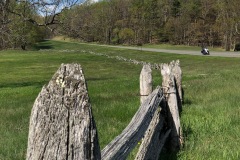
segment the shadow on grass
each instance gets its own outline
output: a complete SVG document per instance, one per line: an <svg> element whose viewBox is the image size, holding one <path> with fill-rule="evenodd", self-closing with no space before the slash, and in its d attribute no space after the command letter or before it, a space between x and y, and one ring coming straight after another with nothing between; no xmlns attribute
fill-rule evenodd
<svg viewBox="0 0 240 160"><path fill-rule="evenodd" d="M39 88L44 87L42 86L48 83L48 81L42 81L40 82L26 82L14 83L10 83L0 84L0 88L10 88L25 87L32 86L37 87L41 87Z"/></svg>
<svg viewBox="0 0 240 160"><path fill-rule="evenodd" d="M88 77L90 78L86 78L87 83L89 81L98 81L105 80L103 81L112 79L114 78L104 78L100 77L102 78Z"/></svg>
<svg viewBox="0 0 240 160"><path fill-rule="evenodd" d="M175 160L179 159L178 156L178 152L170 152L168 148L169 147L164 147L160 155L160 156L159 160ZM180 150L180 151L184 149L185 147L186 141L188 140L189 134L190 136L193 132L193 131L189 125L183 125L182 128L182 132L184 139L184 143Z"/></svg>
<svg viewBox="0 0 240 160"><path fill-rule="evenodd" d="M49 40L44 40L38 43L33 46L33 50L41 50L48 49L52 49L53 47L49 42Z"/></svg>
<svg viewBox="0 0 240 160"><path fill-rule="evenodd" d="M193 132L193 131L189 123L187 124L182 124L181 128L182 139L183 141L182 145L175 145L176 140L174 141L175 138L171 139L171 137L172 135L170 134L160 155L160 156L159 160L176 160L180 157L178 155L179 151L183 150L185 146L187 139L188 141L189 134L190 136ZM171 127L171 123L170 124L169 128L172 128L171 134L173 132L173 136L178 135L176 130L174 129L176 128L175 126L173 122L172 126L173 124L174 126ZM192 102L188 99L187 99L184 104L191 104ZM172 122L174 121L172 116L170 115L172 117L168 117L170 118ZM170 113L170 110L168 110L168 113ZM169 107L166 108L169 109ZM181 144L181 142L178 143ZM180 100L179 98L178 100ZM175 143L172 143L173 142ZM172 150L173 149L175 150Z"/></svg>
<svg viewBox="0 0 240 160"><path fill-rule="evenodd" d="M185 99L183 103L183 105L191 105L193 102L189 99Z"/></svg>
<svg viewBox="0 0 240 160"><path fill-rule="evenodd" d="M163 149L163 151L161 152L159 160L177 160L177 153L170 153L167 151Z"/></svg>

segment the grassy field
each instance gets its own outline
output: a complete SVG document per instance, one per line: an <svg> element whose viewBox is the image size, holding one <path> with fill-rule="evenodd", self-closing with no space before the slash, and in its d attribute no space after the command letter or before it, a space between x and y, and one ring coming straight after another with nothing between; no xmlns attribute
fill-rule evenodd
<svg viewBox="0 0 240 160"><path fill-rule="evenodd" d="M0 52L0 74L1 72L0 84L0 160L21 160L25 159L27 144L28 129L30 113L35 99L40 91L43 85L47 83L58 68L61 63L69 63L76 62L81 64L84 70L94 115L97 126L101 148L107 144L117 135L123 130L137 110L139 106L139 76L142 66L137 65L88 53L100 53L114 56L118 56L154 63L166 63L179 58L183 72L183 88L185 93L183 111L181 114L181 122L185 140L185 144L181 151L176 155L163 154L163 159L203 160L201 159L224 160L228 159L233 160L240 160L240 140L239 136L240 128L240 105L239 101L240 97L240 89L239 85L240 75L240 58L227 58L183 55L147 52L113 48L109 48L94 46L83 44L54 41L45 41L35 46L34 50L30 51L23 51L9 50ZM154 86L161 84L161 77L159 71L153 70ZM132 159L132 154L129 159Z"/></svg>
<svg viewBox="0 0 240 160"><path fill-rule="evenodd" d="M201 46L195 46L179 45L163 44L144 44L143 47L148 48L164 49L168 49L172 50L170 49L179 50L184 50L195 51L199 51L201 50ZM222 48L218 47L214 47L206 46L208 48L212 51L226 51Z"/></svg>
<svg viewBox="0 0 240 160"><path fill-rule="evenodd" d="M141 47L146 48L162 49L177 50L182 50L195 51L199 51L200 53L201 47L202 46L194 46L180 45L164 44L143 44L143 46ZM77 41L73 39L68 37L61 36L57 36L53 38L53 40L62 41L71 42L75 42ZM216 47L206 46L208 48L212 51L219 51L217 52L225 51L224 49L220 47ZM97 43L91 43L94 44L99 44ZM124 46L126 46L125 44Z"/></svg>

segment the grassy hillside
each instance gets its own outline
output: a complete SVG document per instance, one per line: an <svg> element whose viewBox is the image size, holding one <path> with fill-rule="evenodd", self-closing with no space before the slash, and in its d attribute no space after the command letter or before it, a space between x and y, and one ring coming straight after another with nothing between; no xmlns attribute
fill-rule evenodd
<svg viewBox="0 0 240 160"><path fill-rule="evenodd" d="M139 76L142 66L132 64L103 56L95 55L93 53L100 53L114 56L118 56L154 63L163 63L178 59L180 60L183 73L183 88L185 93L183 111L181 115L181 121L185 138L185 147L176 155L164 155L164 159L201 159L240 159L240 140L239 135L240 129L239 125L240 109L239 101L240 97L239 79L240 79L240 58L227 58L183 55L138 51L94 46L85 44L61 42L57 41L45 41L35 46L35 50L31 51L19 51L9 50L0 52L0 71L1 75L0 82L0 159L6 160L25 159L27 145L28 127L30 114L34 101L41 89L43 85L47 83L58 68L61 63L69 63L76 62L81 64L84 70L88 85L89 93L97 126L101 149L123 130L139 107ZM154 82L154 86L161 84L161 77L159 71L153 70Z"/></svg>

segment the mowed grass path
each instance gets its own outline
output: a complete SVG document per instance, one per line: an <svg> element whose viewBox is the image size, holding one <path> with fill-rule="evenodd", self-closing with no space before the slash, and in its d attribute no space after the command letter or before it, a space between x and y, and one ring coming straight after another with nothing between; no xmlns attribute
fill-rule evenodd
<svg viewBox="0 0 240 160"><path fill-rule="evenodd" d="M181 151L176 155L164 155L163 159L211 159L215 160L224 159L236 160L240 159L240 106L239 102L240 98L240 58L225 58L197 56L144 52L131 50L101 47L84 44L62 42L56 41L46 41L37 45L35 51L19 51L9 50L0 52L0 72L1 76L0 81L0 160L12 160L25 159L26 154L29 119L31 111L34 101L44 84L47 84L62 62L63 63L80 63L84 70L87 83L94 116L97 126L101 148L107 144L124 129L135 113L139 106L139 76L142 66L136 65L129 63L91 54L88 52L100 53L154 63L166 63L179 58L183 72L183 88L185 93L183 111L181 114L181 122L185 139L185 144ZM159 71L153 70L154 82L154 86L161 84L161 77Z"/></svg>

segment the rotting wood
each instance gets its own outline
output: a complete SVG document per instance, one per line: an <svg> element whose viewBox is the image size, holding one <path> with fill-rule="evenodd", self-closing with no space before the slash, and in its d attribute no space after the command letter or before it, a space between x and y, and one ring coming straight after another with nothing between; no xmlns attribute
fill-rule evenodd
<svg viewBox="0 0 240 160"><path fill-rule="evenodd" d="M29 132L27 154L27 160L48 160L52 159L61 160L78 160L82 159L91 160L95 159L100 160L101 156L96 127L92 114L91 107L87 90L87 87L82 69L79 64L62 64L61 66L51 79L48 85L44 86L34 103L31 114Z"/></svg>
<svg viewBox="0 0 240 160"><path fill-rule="evenodd" d="M153 116L163 97L162 91L161 90L159 86L147 97L147 98L140 107L128 125L123 131L120 135L119 135L113 140L103 149L101 153L102 157L103 160L113 160L111 159L118 160L122 160L126 159L126 158L129 153L133 148L142 138Z"/></svg>
<svg viewBox="0 0 240 160"><path fill-rule="evenodd" d="M170 137L170 146L172 151L178 151L180 148L182 142L181 141L181 133L180 118L179 114L177 97L176 92L176 88L174 78L172 71L171 65L166 64L162 64L161 66L162 82L163 92L165 96L170 113L169 116L171 118L169 118L171 130Z"/></svg>
<svg viewBox="0 0 240 160"><path fill-rule="evenodd" d="M169 134L171 130L166 127L166 110L165 106L166 107L164 103L160 103L162 104L160 108L156 110L152 120L146 132L142 141L136 157L135 160L158 160L159 158L159 156L167 138L168 138Z"/></svg>
<svg viewBox="0 0 240 160"><path fill-rule="evenodd" d="M145 64L142 69L140 75L140 100L141 104L146 100L148 95L152 92L152 73L151 66L147 64Z"/></svg>

